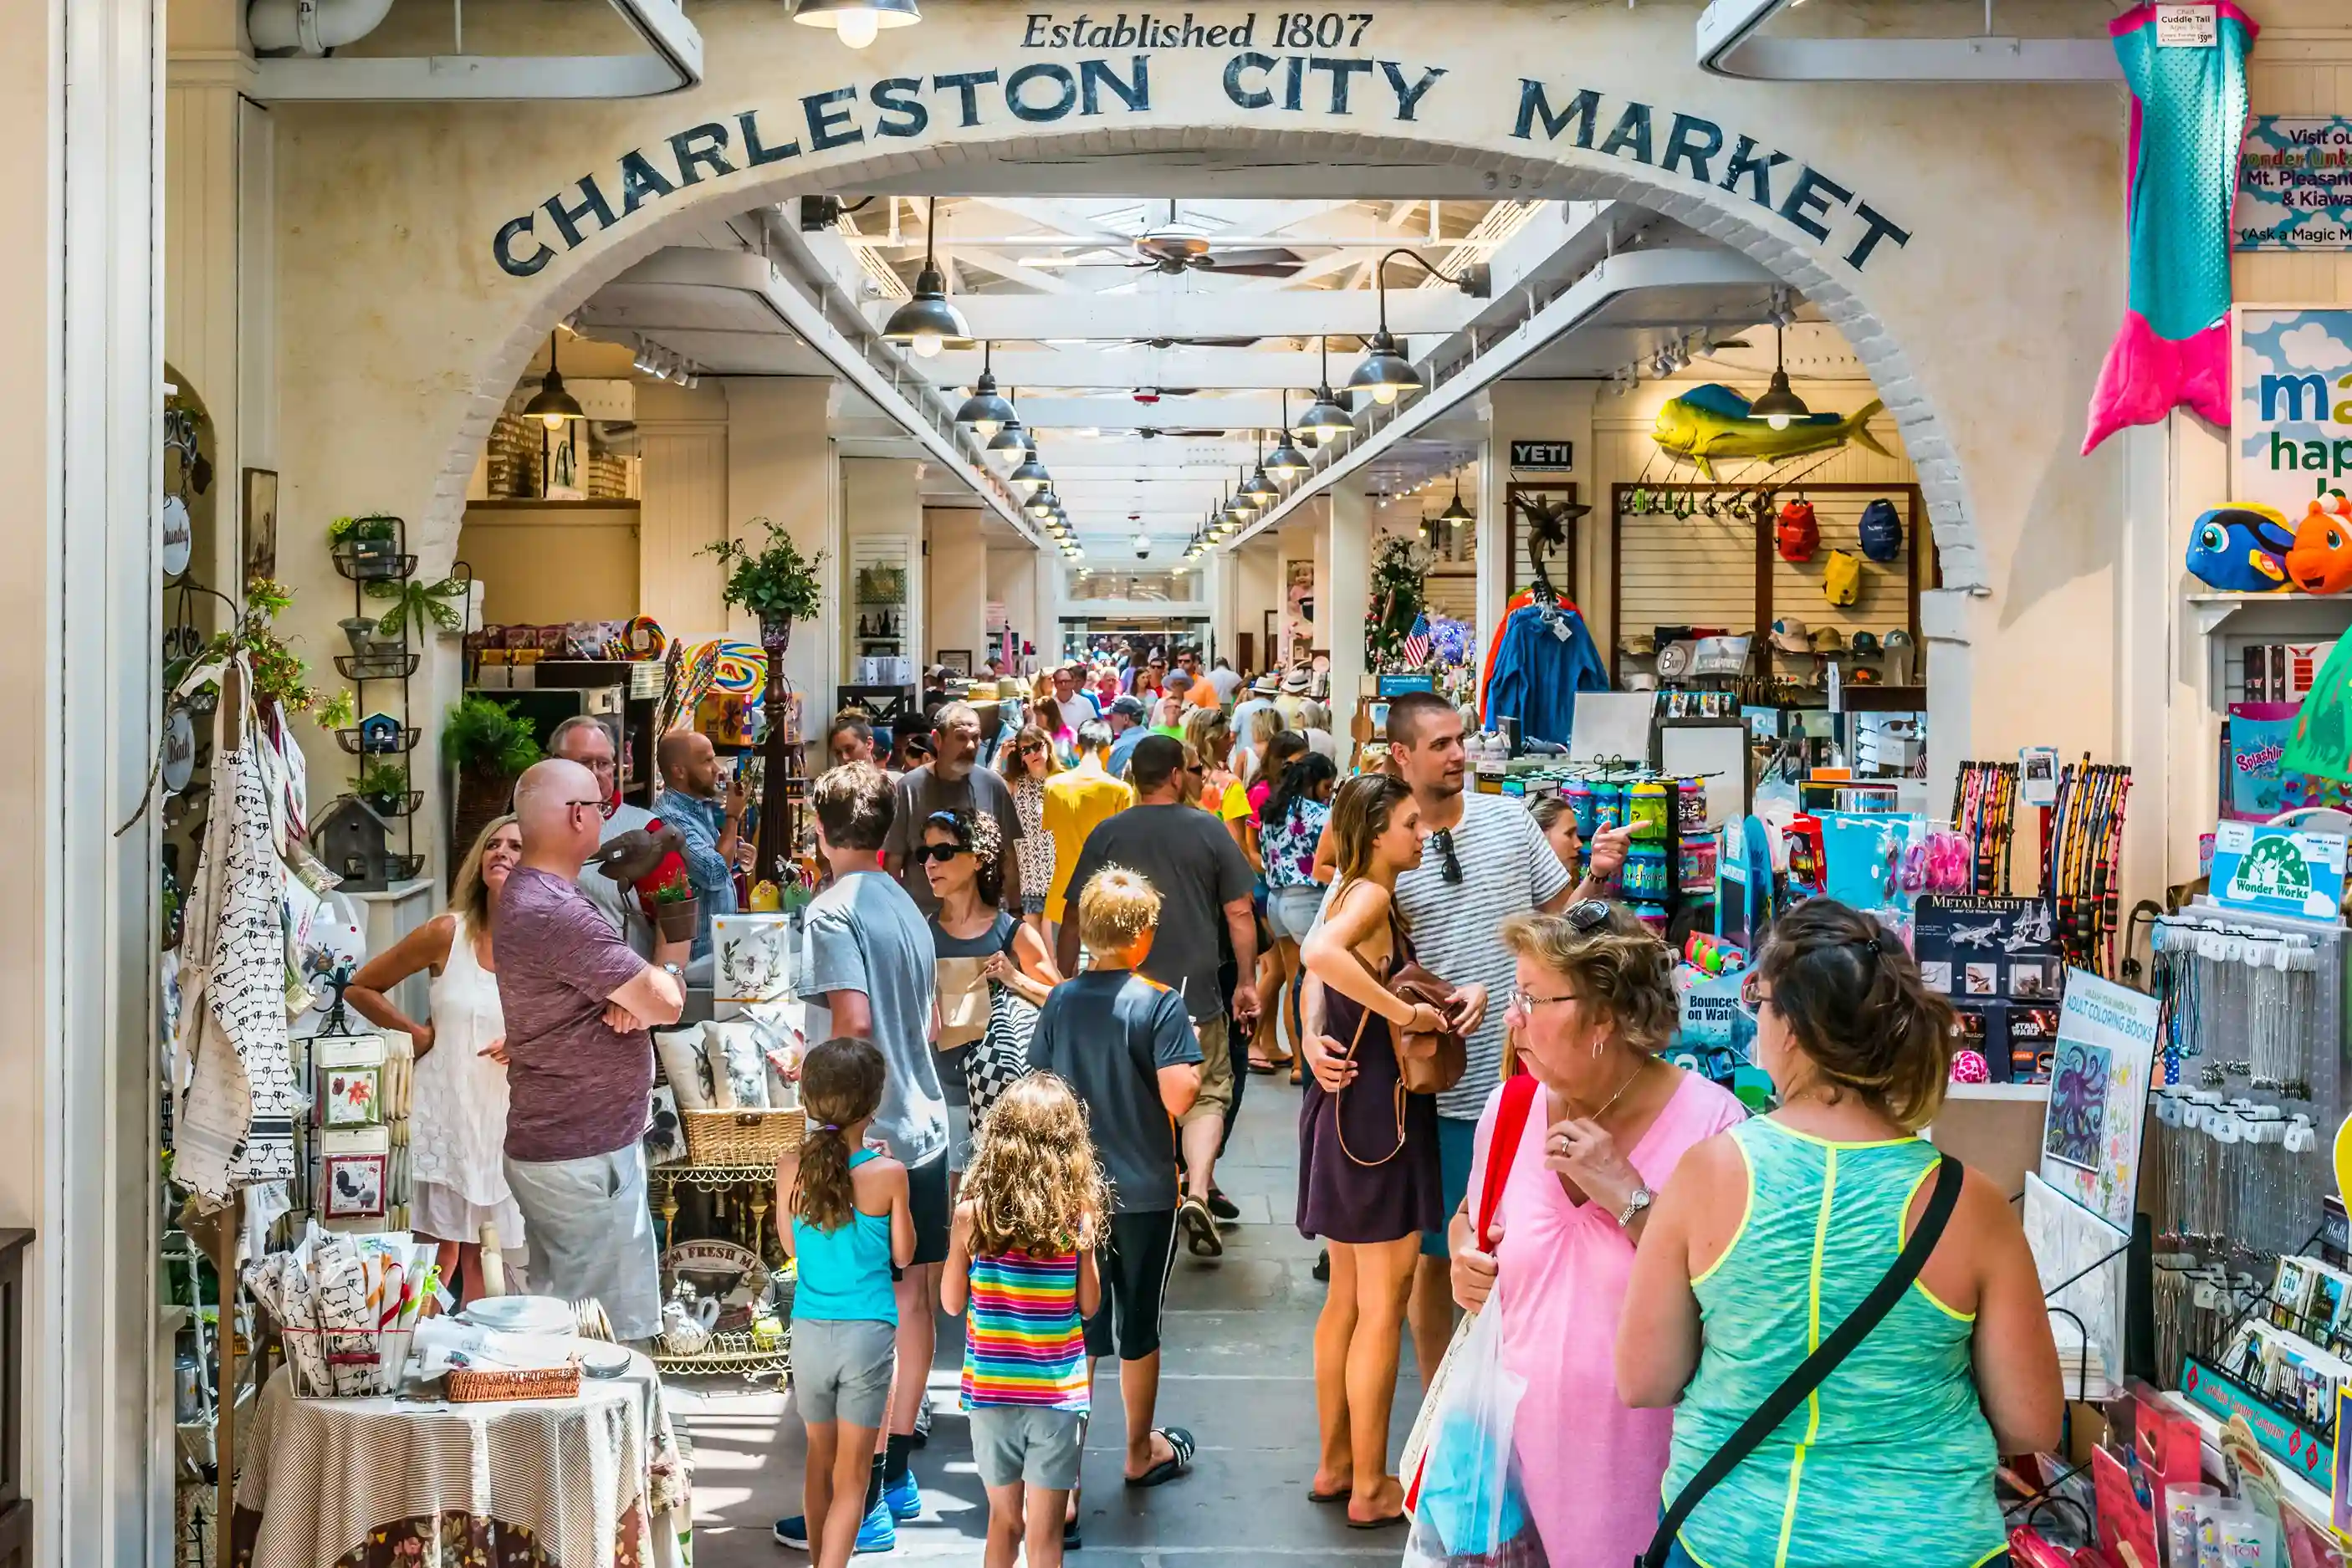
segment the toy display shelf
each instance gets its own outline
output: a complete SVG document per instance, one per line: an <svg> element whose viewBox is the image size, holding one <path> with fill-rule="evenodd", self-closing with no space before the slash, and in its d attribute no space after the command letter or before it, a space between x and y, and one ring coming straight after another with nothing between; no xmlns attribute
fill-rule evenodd
<svg viewBox="0 0 2352 1568"><path fill-rule="evenodd" d="M2257 608L2273 612L2287 611L2309 612L2325 628L2336 628L2352 616L2352 595L2317 596L2295 592L2206 592L2189 593L2185 598L2200 635L2211 636L2227 622L2242 612ZM2294 635L2295 628L2281 627L2281 634Z"/></svg>

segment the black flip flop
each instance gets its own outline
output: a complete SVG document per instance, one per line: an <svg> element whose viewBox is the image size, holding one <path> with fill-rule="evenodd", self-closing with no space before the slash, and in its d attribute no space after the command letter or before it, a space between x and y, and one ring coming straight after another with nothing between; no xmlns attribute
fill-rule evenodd
<svg viewBox="0 0 2352 1568"><path fill-rule="evenodd" d="M1247 1070L1252 1075L1269 1076L1284 1070L1286 1064L1279 1062L1261 1062L1257 1058L1247 1058Z"/></svg>
<svg viewBox="0 0 2352 1568"><path fill-rule="evenodd" d="M1317 1491L1310 1486L1307 1495L1310 1502L1324 1505L1346 1502L1351 1494L1352 1487L1344 1487L1327 1492Z"/></svg>
<svg viewBox="0 0 2352 1568"><path fill-rule="evenodd" d="M1352 1517L1347 1518L1346 1524L1349 1529L1361 1531L1381 1530L1408 1523L1411 1516L1406 1512L1401 1511L1396 1514L1370 1521L1360 1521Z"/></svg>
<svg viewBox="0 0 2352 1568"><path fill-rule="evenodd" d="M1129 1490L1157 1487L1183 1475L1188 1471L1196 1448L1193 1437L1186 1429L1179 1427L1155 1428L1157 1433L1167 1440L1171 1449L1171 1457L1154 1465L1141 1476L1124 1479L1124 1483Z"/></svg>
<svg viewBox="0 0 2352 1568"><path fill-rule="evenodd" d="M1062 1542L1065 1552L1083 1549L1082 1527L1076 1520L1066 1520L1063 1529Z"/></svg>

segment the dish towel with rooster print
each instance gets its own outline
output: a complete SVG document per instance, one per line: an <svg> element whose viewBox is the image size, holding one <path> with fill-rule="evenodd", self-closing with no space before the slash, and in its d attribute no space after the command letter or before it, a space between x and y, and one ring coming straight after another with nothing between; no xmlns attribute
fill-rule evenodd
<svg viewBox="0 0 2352 1568"><path fill-rule="evenodd" d="M231 721L215 718L215 800L190 896L184 956L179 1061L194 1061L176 1124L174 1175L207 1206L217 1206L245 1186L291 1179L295 1173L292 1128L297 1099L289 1054L282 867L274 848L269 793L258 755L253 711L247 706ZM226 722L236 722L245 745L231 748L220 732Z"/></svg>

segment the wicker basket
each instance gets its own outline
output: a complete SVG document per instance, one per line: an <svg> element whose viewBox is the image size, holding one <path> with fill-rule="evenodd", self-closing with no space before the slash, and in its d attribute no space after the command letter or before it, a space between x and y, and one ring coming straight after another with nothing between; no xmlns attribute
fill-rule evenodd
<svg viewBox="0 0 2352 1568"><path fill-rule="evenodd" d="M688 1110L680 1112L691 1166L771 1166L780 1155L797 1148L802 1144L804 1121L800 1109L784 1110Z"/></svg>
<svg viewBox="0 0 2352 1568"><path fill-rule="evenodd" d="M578 1363L561 1368L518 1370L493 1369L453 1370L445 1376L445 1398L451 1403L499 1402L530 1399L554 1399L577 1397L581 1385L581 1371Z"/></svg>

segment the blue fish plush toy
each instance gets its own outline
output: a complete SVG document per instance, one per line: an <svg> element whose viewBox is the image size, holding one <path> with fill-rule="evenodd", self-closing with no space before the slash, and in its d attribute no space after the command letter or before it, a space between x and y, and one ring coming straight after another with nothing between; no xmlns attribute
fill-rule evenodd
<svg viewBox="0 0 2352 1568"><path fill-rule="evenodd" d="M2222 592L2267 592L2286 591L2290 585L2283 559L2295 539L2283 515L2268 507L2256 506L2230 506L2207 510L2196 519L2186 558L2187 570L2210 587Z"/></svg>

